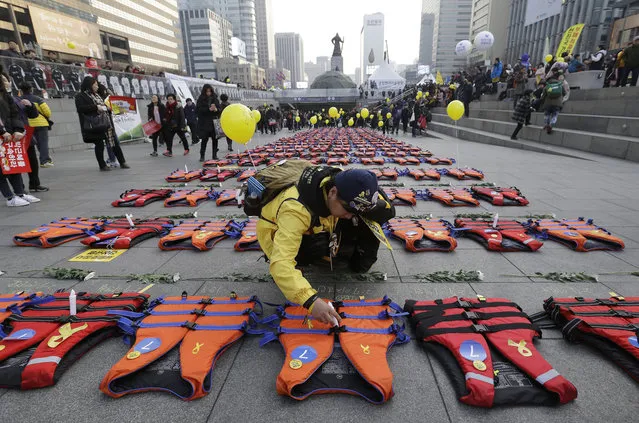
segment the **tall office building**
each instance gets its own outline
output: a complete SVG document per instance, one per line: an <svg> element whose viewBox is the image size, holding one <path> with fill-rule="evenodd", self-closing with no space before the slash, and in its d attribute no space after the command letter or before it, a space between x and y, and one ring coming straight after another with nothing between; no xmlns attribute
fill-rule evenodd
<svg viewBox="0 0 639 423"><path fill-rule="evenodd" d="M219 77L216 73L216 59L232 57L232 27L229 21L221 17L210 9L197 9L189 8L190 2L186 0L182 0L179 5L180 20L184 49L184 62L187 73L192 76Z"/></svg>
<svg viewBox="0 0 639 423"><path fill-rule="evenodd" d="M433 44L434 32L435 14L431 13L422 13L421 18L420 36L419 57L419 64L426 65L431 65L433 60Z"/></svg>
<svg viewBox="0 0 639 423"><path fill-rule="evenodd" d="M257 45L259 66L266 69L275 67L276 62L275 55L275 46L272 17L272 0L256 0L255 5L256 24L257 36Z"/></svg>
<svg viewBox="0 0 639 423"><path fill-rule="evenodd" d="M303 60L304 56L303 45L303 41L299 33L275 33L275 46L277 67L289 69L291 73L291 88L297 88L297 82L304 82L304 64Z"/></svg>
<svg viewBox="0 0 639 423"><path fill-rule="evenodd" d="M466 67L467 63L466 57L456 56L455 51L456 44L460 41L469 38L471 23L472 8L473 0L422 0L422 14L434 14L435 18L433 28L433 55L434 59L431 68L435 71L440 71L442 75L447 76Z"/></svg>
<svg viewBox="0 0 639 423"><path fill-rule="evenodd" d="M368 78L384 60L384 16L381 12L369 15L364 15L363 20L363 25L360 34L360 80L365 82Z"/></svg>
<svg viewBox="0 0 639 423"><path fill-rule="evenodd" d="M503 61L507 43L508 31L508 21L510 13L508 8L497 2L486 0L477 0L473 2L471 22L470 35L469 39L472 43L477 34L483 31L488 31L492 33L494 37L494 44L490 49L483 51L473 51L469 56L469 65L489 66L497 57Z"/></svg>
<svg viewBox="0 0 639 423"><path fill-rule="evenodd" d="M0 5L0 36L5 40L16 38L16 30L20 35L20 41L24 44L34 43L37 39L42 50L51 50L66 54L82 56L91 55L99 59L109 59L117 62L149 65L164 69L175 71L182 68L180 64L181 41L177 1L155 1L133 0L120 1L94 0L73 1L63 0L30 1L16 0L4 0ZM72 48L47 25L42 22L63 22L72 36L74 31L82 31L81 40ZM17 27L12 21L10 10L15 14ZM6 43L2 42L0 48L6 48Z"/></svg>
<svg viewBox="0 0 639 423"><path fill-rule="evenodd" d="M231 22L233 29L233 35L246 43L246 50L247 60L257 65L258 61L257 21L256 16L256 0L188 0L190 4L199 1L212 1L214 4L213 10Z"/></svg>
<svg viewBox="0 0 639 423"><path fill-rule="evenodd" d="M546 53L555 53L565 30L574 24L583 23L584 27L574 49L575 53L596 52L600 43L607 47L612 42L616 45L617 40L611 40L610 35L613 23L617 19L639 13L639 2L635 0L545 0L511 0L508 39L506 51L506 59L513 64L522 54L527 53L535 63L541 61ZM544 51L545 39L548 38L550 51ZM631 34L627 34L626 40L631 40Z"/></svg>

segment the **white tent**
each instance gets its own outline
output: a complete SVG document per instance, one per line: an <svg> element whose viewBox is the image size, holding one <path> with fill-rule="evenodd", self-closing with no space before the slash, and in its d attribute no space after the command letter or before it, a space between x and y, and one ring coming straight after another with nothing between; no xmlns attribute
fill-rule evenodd
<svg viewBox="0 0 639 423"><path fill-rule="evenodd" d="M387 63L383 63L375 70L368 80L369 89L380 90L400 90L404 88L406 80L396 73Z"/></svg>
<svg viewBox="0 0 639 423"><path fill-rule="evenodd" d="M423 77L418 83L417 85L421 85L425 84L429 82L431 83L435 83L436 79L431 73L428 73L423 76Z"/></svg>

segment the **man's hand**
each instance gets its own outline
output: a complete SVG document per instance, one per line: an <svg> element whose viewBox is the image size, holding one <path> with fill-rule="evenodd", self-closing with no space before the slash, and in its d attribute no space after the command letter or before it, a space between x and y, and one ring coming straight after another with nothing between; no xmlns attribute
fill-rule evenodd
<svg viewBox="0 0 639 423"><path fill-rule="evenodd" d="M13 137L14 140L17 141L21 140L24 136L24 134L20 132L14 132Z"/></svg>
<svg viewBox="0 0 639 423"><path fill-rule="evenodd" d="M12 137L10 133L9 132L5 132L2 136L2 138L4 142L8 142L12 140Z"/></svg>
<svg viewBox="0 0 639 423"><path fill-rule="evenodd" d="M335 325L335 320L339 324L342 320L340 315L335 311L333 307L319 297L313 304L311 313L314 319L327 324Z"/></svg>
<svg viewBox="0 0 639 423"><path fill-rule="evenodd" d="M211 106L209 108L210 111L215 112L217 111L217 109L215 105L213 104L211 104Z"/></svg>

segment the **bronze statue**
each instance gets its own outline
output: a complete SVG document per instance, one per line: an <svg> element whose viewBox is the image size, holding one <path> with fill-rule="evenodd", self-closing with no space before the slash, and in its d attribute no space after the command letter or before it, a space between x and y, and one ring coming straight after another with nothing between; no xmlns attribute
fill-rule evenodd
<svg viewBox="0 0 639 423"><path fill-rule="evenodd" d="M341 56L342 49L344 40L340 37L338 33L336 33L335 37L333 37L331 41L334 46L333 56Z"/></svg>

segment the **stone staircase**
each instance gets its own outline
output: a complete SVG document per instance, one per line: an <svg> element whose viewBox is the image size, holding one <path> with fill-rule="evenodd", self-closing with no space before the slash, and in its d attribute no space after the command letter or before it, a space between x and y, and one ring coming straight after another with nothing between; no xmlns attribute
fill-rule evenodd
<svg viewBox="0 0 639 423"><path fill-rule="evenodd" d="M639 87L626 87L589 90L573 90L560 115L555 130L549 135L543 131L543 112L533 113L530 126L523 128L518 135L519 140L514 141L509 138L517 124L512 120L513 106L512 101L498 101L492 96L483 96L481 101L470 103L470 118L462 118L456 124L447 116L444 108L433 109L433 121L428 125L431 130L454 136L470 141L550 153L583 157L579 152L585 152L639 162Z"/></svg>

